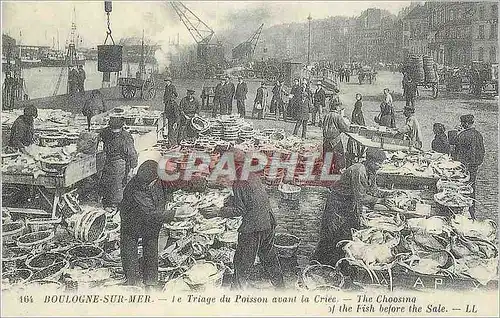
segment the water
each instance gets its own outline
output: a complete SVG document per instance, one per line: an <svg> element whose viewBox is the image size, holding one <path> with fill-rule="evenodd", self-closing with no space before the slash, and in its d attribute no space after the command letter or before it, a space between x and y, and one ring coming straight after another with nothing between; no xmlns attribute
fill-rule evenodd
<svg viewBox="0 0 500 318"><path fill-rule="evenodd" d="M67 91L67 68L55 67L37 67L37 68L23 69L23 75L25 79L25 86L30 99L45 97L55 95L65 94ZM102 73L97 71L97 61L87 60L84 68L86 73L85 90L102 88ZM138 63L130 63L130 77L138 71ZM114 72L111 76L111 86L115 86L117 82L117 77ZM54 94L59 76L63 70L61 82L56 94ZM123 64L123 69L120 76L127 76L127 64ZM146 67L148 71L152 68L149 64ZM2 76L2 84L3 86L4 76Z"/></svg>

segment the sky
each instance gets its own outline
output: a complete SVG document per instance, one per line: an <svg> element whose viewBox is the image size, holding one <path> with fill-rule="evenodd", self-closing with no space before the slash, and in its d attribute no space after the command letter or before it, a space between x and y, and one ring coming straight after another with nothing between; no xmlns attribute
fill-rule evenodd
<svg viewBox="0 0 500 318"><path fill-rule="evenodd" d="M83 38L83 46L93 47L104 42L106 35L106 15L104 11L104 1L2 1L2 31L19 40L21 31L23 44L52 46L54 38L57 46L57 33L62 48L69 35L74 11L78 34ZM218 1L184 1L183 3L188 7L217 33L234 27L247 28L250 35L261 22L266 26L294 22L305 22L309 12L314 20L336 15L355 16L370 7L385 9L395 14L402 8L411 4L406 1L312 1L303 2L295 1L234 1L230 2ZM194 41L167 1L129 1L115 0L110 18L113 38L117 41L122 37L141 36L143 28L146 37L162 44L167 43L169 38L175 38L178 34L180 44L192 44Z"/></svg>

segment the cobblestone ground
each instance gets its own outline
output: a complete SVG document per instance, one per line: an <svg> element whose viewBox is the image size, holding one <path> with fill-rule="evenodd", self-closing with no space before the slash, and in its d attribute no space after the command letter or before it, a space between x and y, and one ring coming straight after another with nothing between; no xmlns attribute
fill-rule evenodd
<svg viewBox="0 0 500 318"><path fill-rule="evenodd" d="M476 129L483 134L486 150L486 155L483 163L479 170L477 192L476 198L478 202L477 214L478 218L486 218L497 219L498 209L498 99L471 99L467 94L442 92L437 99L432 99L429 90L421 88L416 104L416 115L421 125L424 142L424 150L430 149L430 145L433 138L432 127L435 122L443 123L447 130L456 126L459 122L460 115L470 113L476 115ZM276 212L279 225L278 231L286 231L301 238L301 243L298 254L299 264L304 264L313 252L319 236L320 220L327 192L322 188L303 188L300 201L296 203L290 203L280 200L279 193L275 190L270 190L272 206ZM341 83L341 98L346 109L346 115L350 116L353 108L355 93L361 93L363 97L363 111L367 125L375 125L373 118L377 115L382 97L382 90L387 86L394 94L397 127L404 124L404 117L402 113L404 102L401 98L401 75L388 72L380 72L376 84ZM289 132L293 131L293 123L273 120L254 120L255 128L269 127L282 128ZM184 96L186 88L194 88L199 93L203 84L208 85L208 82L202 83L198 81L175 82L180 96ZM247 102L247 114L250 114L258 82L248 82L249 92ZM156 99L147 103L158 109L163 107L160 100L162 94L158 94ZM309 127L309 137L320 137L320 130L315 127Z"/></svg>

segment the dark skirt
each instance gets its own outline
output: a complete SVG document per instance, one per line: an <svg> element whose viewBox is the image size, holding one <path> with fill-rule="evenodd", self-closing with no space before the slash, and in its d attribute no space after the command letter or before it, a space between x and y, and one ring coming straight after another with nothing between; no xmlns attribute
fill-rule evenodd
<svg viewBox="0 0 500 318"><path fill-rule="evenodd" d="M323 157L327 153L331 152L333 157L332 160L332 165L329 170L330 173L339 174L340 170L346 167L346 162L343 144L340 140L334 145L332 146L330 139L324 139L323 144ZM325 164L329 164L325 162L324 159Z"/></svg>
<svg viewBox="0 0 500 318"><path fill-rule="evenodd" d="M104 207L108 207L117 206L121 202L123 198L123 194L124 186L126 183L127 172L126 169L126 164L125 160L120 159L105 163L102 172L100 183L100 193L102 197L102 202Z"/></svg>
<svg viewBox="0 0 500 318"><path fill-rule="evenodd" d="M327 265L335 266L338 260L346 256L341 246L337 247L337 243L343 240L352 240L352 235L351 228L359 228L359 220L357 216L356 205L353 196L343 196L332 191L327 201L321 222L320 237L318 244L312 258L322 264Z"/></svg>

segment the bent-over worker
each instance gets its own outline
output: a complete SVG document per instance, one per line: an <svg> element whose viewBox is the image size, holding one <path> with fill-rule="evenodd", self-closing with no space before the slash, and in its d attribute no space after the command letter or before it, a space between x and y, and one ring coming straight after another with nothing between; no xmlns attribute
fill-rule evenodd
<svg viewBox="0 0 500 318"><path fill-rule="evenodd" d="M422 148L422 138L420 125L418 121L414 115L415 111L415 108L405 106L403 112L403 113L406 118L406 122L404 126L397 131L406 135L407 135L410 140L415 148L420 149Z"/></svg>
<svg viewBox="0 0 500 318"><path fill-rule="evenodd" d="M320 237L318 244L312 258L322 264L335 266L339 259L345 257L342 248L336 244L343 240L352 240L351 229L359 229L360 225L360 218L363 205L374 205L383 201L382 199L369 194L376 191L375 180L375 174L382 162L387 158L383 150L370 148L366 151L366 160L362 163L355 163L344 171L339 180L332 188L326 203L321 222Z"/></svg>
<svg viewBox="0 0 500 318"><path fill-rule="evenodd" d="M342 116L343 105L339 103L332 103L330 106L330 112L324 117L323 124L323 157L327 153L332 153L333 166L331 169L332 173L338 174L346 166L344 150L341 138L342 134L349 131L349 124L347 119Z"/></svg>
<svg viewBox="0 0 500 318"><path fill-rule="evenodd" d="M220 210L219 215L225 217L231 217L242 216L242 223L238 230L238 241L233 263L235 271L232 286L233 289L238 289L245 288L249 277L249 270L254 264L257 255L265 268L273 285L278 288L284 288L283 275L274 245L275 228L277 224L273 214L268 195L259 177L254 173L250 173L247 180L241 180L242 169L244 161L244 153L238 150L235 154L235 162L237 179L232 183L233 196L225 203L224 207Z"/></svg>
<svg viewBox="0 0 500 318"><path fill-rule="evenodd" d="M9 146L20 150L24 152L26 147L33 144L34 138L34 118L37 118L38 114L37 109L34 105L29 105L24 108L24 113L17 118L12 125L11 130L9 141Z"/></svg>
<svg viewBox="0 0 500 318"><path fill-rule="evenodd" d="M103 148L105 156L105 160L100 182L100 191L104 208L109 208L114 209L122 201L123 195L123 188L127 183L128 175L132 169L137 166L138 156L134 145L134 141L131 134L123 129L124 119L119 117L111 117L108 126L101 131L99 135L99 140L102 140L104 145Z"/></svg>
<svg viewBox="0 0 500 318"><path fill-rule="evenodd" d="M143 283L147 289L152 288L158 285L158 241L159 233L163 223L173 220L174 213L170 211L165 211L165 206L167 199L167 192L163 184L158 177L158 163L152 160L148 160L140 165L136 174L125 187L123 199L119 207L121 223L120 233L121 247L121 258L123 267L127 281L127 285L137 286ZM142 238L143 254L143 273L140 272L140 268L138 254L138 238Z"/></svg>

